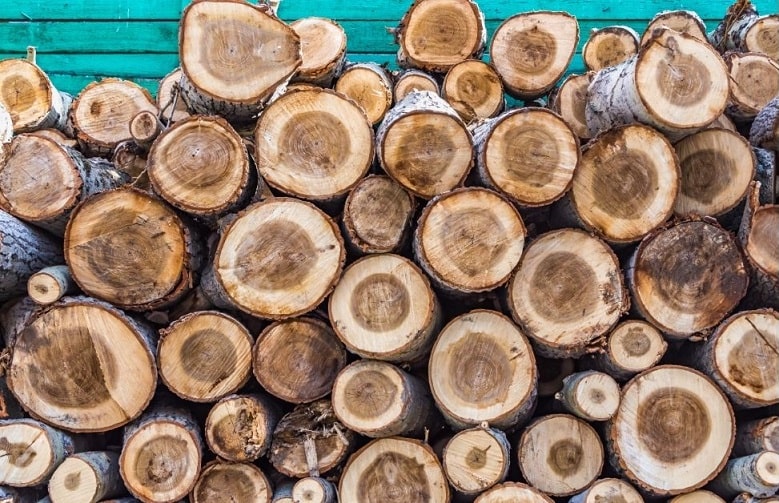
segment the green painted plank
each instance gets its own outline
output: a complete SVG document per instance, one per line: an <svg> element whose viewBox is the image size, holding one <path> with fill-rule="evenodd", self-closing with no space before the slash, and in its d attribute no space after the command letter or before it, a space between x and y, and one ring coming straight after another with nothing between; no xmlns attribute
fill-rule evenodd
<svg viewBox="0 0 779 503"><path fill-rule="evenodd" d="M162 0L113 0L109 1L89 0L66 0L62 2L56 2L49 0L3 0L0 4L0 21L10 20L14 21L69 20L77 19L90 20L138 20L142 19L175 20L179 19L182 11L180 1Z"/></svg>
<svg viewBox="0 0 779 503"><path fill-rule="evenodd" d="M104 77L89 75L50 74L48 75L57 89L71 94L75 96L85 87L90 83L94 81L100 80ZM154 96L157 90L159 81L156 79L147 79L138 78L134 79L127 79L133 81L149 90Z"/></svg>
<svg viewBox="0 0 779 503"><path fill-rule="evenodd" d="M128 78L149 78L154 79L165 75L178 66L178 55L173 53L164 54L52 54L38 53L36 63L47 73L82 75L94 75L107 77ZM0 53L0 59L21 57L17 54L12 54Z"/></svg>

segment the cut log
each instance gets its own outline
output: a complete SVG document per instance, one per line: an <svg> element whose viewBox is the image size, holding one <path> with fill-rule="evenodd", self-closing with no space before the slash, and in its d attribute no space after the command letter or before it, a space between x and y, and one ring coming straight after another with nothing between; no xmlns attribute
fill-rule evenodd
<svg viewBox="0 0 779 503"><path fill-rule="evenodd" d="M0 210L0 303L17 295L24 294L26 290L26 283L31 275L43 268L63 263L62 251L58 242L54 240L51 236L4 211Z"/></svg>
<svg viewBox="0 0 779 503"><path fill-rule="evenodd" d="M571 74L554 90L550 96L549 102L550 108L558 114L568 125L575 134L581 139L589 139L590 135L585 116L585 112L587 97L587 90L594 73L587 73L582 75Z"/></svg>
<svg viewBox="0 0 779 503"><path fill-rule="evenodd" d="M45 483L54 471L65 459L76 451L77 444L73 437L63 432L35 420L25 419L6 420L0 421L0 484L16 487L31 487Z"/></svg>
<svg viewBox="0 0 779 503"><path fill-rule="evenodd" d="M65 258L73 278L82 290L88 294L127 309L142 311L171 305L182 298L191 288L200 265L200 243L194 230L167 205L145 192L128 187L98 194L91 197L72 212L64 238Z"/></svg>
<svg viewBox="0 0 779 503"><path fill-rule="evenodd" d="M430 388L436 403L448 423L456 430L461 430L485 421L495 428L512 429L528 419L535 406L538 380L534 354L524 334L506 316L494 311L476 310L455 318L440 332L431 353L428 366Z"/></svg>
<svg viewBox="0 0 779 503"><path fill-rule="evenodd" d="M676 496L668 500L671 503L725 503L725 500L710 491L704 490L699 490Z"/></svg>
<svg viewBox="0 0 779 503"><path fill-rule="evenodd" d="M72 502L93 503L125 494L126 490L122 482L119 471L119 453L104 451L87 451L72 455L66 459L57 467L48 483L48 492L52 503L65 503Z"/></svg>
<svg viewBox="0 0 779 503"><path fill-rule="evenodd" d="M147 152L139 147L134 141L129 140L118 143L110 157L110 160L118 170L130 176L134 187L144 190L149 190L150 186L148 176L146 170Z"/></svg>
<svg viewBox="0 0 779 503"><path fill-rule="evenodd" d="M584 147L581 160L574 174L570 196L570 209L560 204L557 209L563 213L561 220L568 225L578 222L608 241L614 243L626 243L638 240L671 217L681 182L677 156L668 140L654 129L641 125L629 125L616 128L600 135ZM572 221L564 214L572 211L576 218Z"/></svg>
<svg viewBox="0 0 779 503"><path fill-rule="evenodd" d="M704 343L698 344L690 355L696 365L713 379L728 396L736 408L756 408L779 403L779 354L776 350L779 346L779 313L769 309L752 311L743 311L735 314L720 324L711 336Z"/></svg>
<svg viewBox="0 0 779 503"><path fill-rule="evenodd" d="M769 307L779 310L779 236L776 231L779 226L779 205L759 205L760 183L754 183L748 195L738 236L750 266L750 275L751 287L747 298L748 304L758 307Z"/></svg>
<svg viewBox="0 0 779 503"><path fill-rule="evenodd" d="M342 214L342 229L345 240L351 251L358 255L377 253L398 253L407 244L416 209L416 201L411 193L387 176L371 175L359 181L347 197Z"/></svg>
<svg viewBox="0 0 779 503"><path fill-rule="evenodd" d="M106 303L84 297L65 298L46 310L32 321L19 335L16 342L7 379L9 387L20 402L32 414L55 426L77 432L107 431L123 425L139 416L149 403L155 391L157 374L152 348L156 346L156 334L151 327L128 316Z"/></svg>
<svg viewBox="0 0 779 503"><path fill-rule="evenodd" d="M703 42L708 42L708 38L705 23L696 12L689 10L672 10L660 12L653 17L649 22L641 38L641 44L642 46L651 39L655 30L659 28L666 28L689 35Z"/></svg>
<svg viewBox="0 0 779 503"><path fill-rule="evenodd" d="M160 338L157 350L159 375L164 384L179 397L192 402L213 402L241 388L248 380L251 372L252 360L251 355L253 340L247 329L235 319L217 311L197 311L189 314L175 321L167 328L160 330Z"/></svg>
<svg viewBox="0 0 779 503"><path fill-rule="evenodd" d="M181 92L181 86L183 79L183 73L180 68L176 68L160 80L156 97L156 104L160 112L160 118L168 127L171 124L190 117L190 114Z"/></svg>
<svg viewBox="0 0 779 503"><path fill-rule="evenodd" d="M507 503L511 502L526 503L552 503L554 500L533 487L517 482L507 482L496 486L486 491L476 498L475 503Z"/></svg>
<svg viewBox="0 0 779 503"><path fill-rule="evenodd" d="M330 87L335 77L340 74L345 61L347 42L347 36L342 26L333 20L319 17L306 17L295 21L289 25L300 39L302 62L292 80L296 82L310 83L322 87Z"/></svg>
<svg viewBox="0 0 779 503"><path fill-rule="evenodd" d="M654 232L645 238L632 255L626 272L636 310L645 319L671 337L684 338L716 326L736 307L746 293L749 279L746 263L733 235L723 229L714 222L707 220L691 219Z"/></svg>
<svg viewBox="0 0 779 503"><path fill-rule="evenodd" d="M248 204L251 193L256 185L247 152L238 133L223 118L196 116L181 120L161 134L149 151L147 165L148 177L155 192L176 208L197 216L212 217L235 211Z"/></svg>
<svg viewBox="0 0 779 503"><path fill-rule="evenodd" d="M721 52L731 51L763 53L775 60L779 60L779 38L776 34L779 27L779 15L774 14L765 16L760 16L756 8L751 1L736 1L729 7L725 17L709 36L711 43Z"/></svg>
<svg viewBox="0 0 779 503"><path fill-rule="evenodd" d="M363 110L352 101L330 90L313 88L284 94L268 106L259 119L254 135L256 146L255 158L260 173L270 186L290 195L302 198L326 202L345 195L366 173L373 161L373 132Z"/></svg>
<svg viewBox="0 0 779 503"><path fill-rule="evenodd" d="M247 463L254 462L267 451L270 446L272 435L280 417L280 411L275 402L265 395L255 394L233 395L224 398L215 404L209 412L205 425L205 439L210 450L222 459L239 463Z"/></svg>
<svg viewBox="0 0 779 503"><path fill-rule="evenodd" d="M759 453L730 460L722 471L710 484L711 490L724 497L730 499L745 491L756 497L768 497L774 495L779 488L779 453L771 451L764 451Z"/></svg>
<svg viewBox="0 0 779 503"><path fill-rule="evenodd" d="M261 6L233 0L205 0L190 4L182 13L179 32L179 57L184 78L181 84L182 95L192 113L207 115L220 115L232 123L244 124L253 122L265 103L279 85L287 82L301 64L300 38L291 28Z"/></svg>
<svg viewBox="0 0 779 503"><path fill-rule="evenodd" d="M307 477L296 481L292 489L292 496L294 503L337 503L338 500L336 487L333 483L325 479L318 477Z"/></svg>
<svg viewBox="0 0 779 503"><path fill-rule="evenodd" d="M77 204L95 194L116 188L130 182L130 177L118 170L107 160L99 158L86 158L76 150L59 145L52 140L33 135L24 134L15 137L9 145L4 162L0 162L0 208L21 219L45 229L56 235L63 235L68 218Z"/></svg>
<svg viewBox="0 0 779 503"><path fill-rule="evenodd" d="M68 136L60 130L51 128L32 131L28 133L28 134L52 140L62 146L78 149L78 143L75 139ZM6 140L0 140L0 144L4 141L10 141L10 137ZM1 111L0 115L2 115ZM1 133L0 137L2 137Z"/></svg>
<svg viewBox="0 0 779 503"><path fill-rule="evenodd" d="M248 207L223 230L211 270L205 273L201 286L215 305L224 308L234 307L260 318L277 319L294 317L313 310L331 291L341 274L345 256L345 247L337 225L325 214L310 203L290 198L271 198Z"/></svg>
<svg viewBox="0 0 779 503"><path fill-rule="evenodd" d="M263 472L257 466L247 463L230 463L219 460L215 460L205 465L195 485L190 497L191 503L270 503L272 494L271 484Z"/></svg>
<svg viewBox="0 0 779 503"><path fill-rule="evenodd" d="M625 320L615 327L608 336L604 350L593 357L592 366L607 373L619 381L626 381L635 375L656 365L664 355L667 349L668 345L660 331L648 322L640 320Z"/></svg>
<svg viewBox="0 0 779 503"><path fill-rule="evenodd" d="M622 401L606 436L612 465L641 490L656 496L669 496L687 493L700 488L716 476L724 466L734 441L735 423L732 408L724 394L718 387L701 373L685 367L663 365L651 369L637 376L623 388Z"/></svg>
<svg viewBox="0 0 779 503"><path fill-rule="evenodd" d="M420 217L414 234L413 248L416 261L431 278L434 285L447 294L459 295L493 290L505 283L519 262L524 245L526 230L519 212L506 198L490 190L470 187L449 192L436 197L427 204Z"/></svg>
<svg viewBox="0 0 779 503"><path fill-rule="evenodd" d="M148 149L152 143L163 130L164 126L159 119L157 114L147 110L143 110L134 116L130 121L129 125L131 137L136 144L145 149Z"/></svg>
<svg viewBox="0 0 779 503"><path fill-rule="evenodd" d="M444 78L442 93L445 100L458 112L462 119L468 123L496 116L505 108L505 100L503 94L503 87L499 76L494 67L480 60L466 60L451 67Z"/></svg>
<svg viewBox="0 0 779 503"><path fill-rule="evenodd" d="M66 265L57 265L44 268L30 276L27 285L27 294L32 300L41 305L48 305L54 303L68 293L74 293L77 289L75 284Z"/></svg>
<svg viewBox="0 0 779 503"><path fill-rule="evenodd" d="M569 503L643 503L644 500L640 493L631 485L622 479L610 478L598 479L585 491L570 498Z"/></svg>
<svg viewBox="0 0 779 503"><path fill-rule="evenodd" d="M181 500L193 489L201 470L202 444L199 425L187 411L163 407L149 409L139 420L125 428L123 445L119 462L121 475L127 489L136 497L147 503L172 503Z"/></svg>
<svg viewBox="0 0 779 503"><path fill-rule="evenodd" d="M451 438L445 447L441 457L444 471L452 487L460 493L467 495L477 495L495 485L504 481L508 473L510 462L510 445L504 432L490 427L486 423L475 428L461 431Z"/></svg>
<svg viewBox="0 0 779 503"><path fill-rule="evenodd" d="M602 69L619 64L636 54L639 49L639 35L631 27L616 25L594 30L590 33L589 38L582 49L582 57L587 70L596 72Z"/></svg>
<svg viewBox="0 0 779 503"><path fill-rule="evenodd" d="M131 139L130 122L140 111L150 111L156 116L158 112L155 102L146 89L131 81L111 78L88 84L74 100L70 110L70 115L76 137L83 152L89 155L108 156L120 142Z"/></svg>
<svg viewBox="0 0 779 503"><path fill-rule="evenodd" d="M477 4L469 0L418 0L413 3L403 16L398 27L394 32L396 42L399 46L397 60L402 68L416 68L433 73L444 73L456 64L471 58L479 59L484 51L487 36L484 16Z"/></svg>
<svg viewBox="0 0 779 503"><path fill-rule="evenodd" d="M381 122L393 103L392 81L388 72L382 67L374 63L357 63L348 65L335 83L334 90L352 99L364 110L370 124L375 125Z"/></svg>
<svg viewBox="0 0 779 503"><path fill-rule="evenodd" d="M746 122L755 118L760 111L775 97L779 94L779 63L765 54L732 52L725 55L724 59L727 65L731 81L730 90L730 102L727 109L729 116L735 120ZM779 32L779 21L776 28Z"/></svg>
<svg viewBox="0 0 779 503"><path fill-rule="evenodd" d="M0 156L3 152L3 144L10 141L14 133L13 128L13 124L11 116L4 104L0 100Z"/></svg>
<svg viewBox="0 0 779 503"><path fill-rule="evenodd" d="M580 160L579 142L575 134L562 118L550 110L541 108L522 108L511 110L493 119L484 121L472 130L476 148L477 174L482 184L501 193L520 206L529 207L545 206L562 197L571 185L575 170Z"/></svg>
<svg viewBox="0 0 779 503"><path fill-rule="evenodd" d="M425 274L411 261L398 255L381 254L364 257L347 268L332 294L329 303L329 317L337 335L350 351L362 357L397 362L419 362L428 354L440 326L442 316L440 305Z"/></svg>
<svg viewBox="0 0 779 503"><path fill-rule="evenodd" d="M537 420L525 429L518 444L518 453L519 467L525 480L533 486L551 496L558 497L575 495L591 485L596 478L600 475L604 460L604 452L602 443L595 430L588 424L573 416L561 414L551 414Z"/></svg>
<svg viewBox="0 0 779 503"><path fill-rule="evenodd" d="M290 477L301 478L308 476L312 471L323 475L340 465L355 447L355 434L340 423L334 415L330 399L324 399L310 404L300 405L282 418L275 429L268 457L274 468L281 473ZM316 454L316 460L306 454L306 444L314 446L308 450ZM345 497L341 492L341 498Z"/></svg>
<svg viewBox="0 0 779 503"><path fill-rule="evenodd" d="M346 502L369 501L379 501L393 503L421 502L438 503L448 502L450 497L448 484L438 459L430 446L420 441L399 437L373 440L350 457L343 470L339 485L339 494L342 501Z"/></svg>
<svg viewBox="0 0 779 503"><path fill-rule="evenodd" d="M395 77L395 83L393 88L394 102L398 103L404 99L408 94L414 91L429 91L440 95L440 87L436 79L432 76L419 70L413 69L407 69L398 73Z"/></svg>
<svg viewBox="0 0 779 503"><path fill-rule="evenodd" d="M775 416L765 417L765 418L748 421L740 421L737 425L737 431L732 456L739 457L758 453L764 451L770 451L779 452L779 417Z"/></svg>
<svg viewBox="0 0 779 503"><path fill-rule="evenodd" d="M616 413L620 400L620 387L612 377L605 373L594 371L584 371L571 374L563 380L563 389L556 395L567 411L586 421L607 421Z"/></svg>
<svg viewBox="0 0 779 503"><path fill-rule="evenodd" d="M687 134L694 132L712 122L724 112L729 93L729 82L727 69L722 59L712 46L689 35L662 27L655 30L648 41L642 46L637 55L620 64L602 70L595 75L589 88L586 116L591 135L608 130L620 125L638 122L652 126L675 140Z"/></svg>
<svg viewBox="0 0 779 503"><path fill-rule="evenodd" d="M558 359L552 359L537 355L536 359L538 371L538 393L539 397L552 397L562 389L564 378L571 374L575 371L575 360L570 358Z"/></svg>
<svg viewBox="0 0 779 503"><path fill-rule="evenodd" d="M630 305L617 257L605 242L580 230L562 229L547 233L535 239L528 247L508 286L508 307L514 319L535 344L535 348L541 355L553 358L577 357L583 354L612 328Z"/></svg>
<svg viewBox="0 0 779 503"><path fill-rule="evenodd" d="M727 115L723 113L713 122L708 125L707 128L720 128L727 129L731 131L737 132L737 128L735 124Z"/></svg>
<svg viewBox="0 0 779 503"><path fill-rule="evenodd" d="M749 140L752 145L766 149L779 150L779 95L765 105L759 112L752 123L749 134Z"/></svg>
<svg viewBox="0 0 779 503"><path fill-rule="evenodd" d="M756 160L748 141L738 133L723 129L705 129L686 137L675 145L681 172L681 182L680 191L674 206L675 215L683 217L695 214L700 215L719 216L736 207L745 197L755 173Z"/></svg>
<svg viewBox="0 0 779 503"><path fill-rule="evenodd" d="M35 64L24 59L6 59L0 62L0 102L11 116L14 134L48 128L58 129L66 132L70 130L70 125L68 121L68 111L73 97L57 90L43 70Z"/></svg>
<svg viewBox="0 0 779 503"><path fill-rule="evenodd" d="M436 195L449 191L462 184L473 163L472 142L471 135L455 110L439 96L429 91L413 91L387 113L377 131L376 140L377 158L385 172L403 186L422 198L428 199ZM438 0L426 0L422 3L434 3Z"/></svg>
<svg viewBox="0 0 779 503"><path fill-rule="evenodd" d="M573 57L579 38L579 27L575 17L565 12L539 11L518 14L503 21L494 33L490 47L490 60L500 75L507 93L516 98L526 100L537 98L547 93L563 75Z"/></svg>

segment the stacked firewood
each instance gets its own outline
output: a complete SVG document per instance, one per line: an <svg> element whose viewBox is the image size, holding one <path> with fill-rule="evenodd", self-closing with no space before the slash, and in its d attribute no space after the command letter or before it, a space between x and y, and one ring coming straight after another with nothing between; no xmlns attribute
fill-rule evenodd
<svg viewBox="0 0 779 503"><path fill-rule="evenodd" d="M618 25L593 32L582 51L589 73L564 77L581 35L575 16L553 11L519 13L498 26L488 49L483 14L471 0L417 0L395 29L401 71L348 62L346 36L337 22L317 17L283 23L271 7L234 0L196 0L182 13L179 40L181 66L163 79L156 97L131 82L111 78L90 84L75 98L57 90L42 70L28 60L0 60L0 329L4 338L0 408L0 502L336 502L637 502L656 497L677 502L776 501L779 478L779 211L776 166L779 132L779 15L760 15L747 0L734 3L711 34L693 11L660 12L642 35Z"/></svg>

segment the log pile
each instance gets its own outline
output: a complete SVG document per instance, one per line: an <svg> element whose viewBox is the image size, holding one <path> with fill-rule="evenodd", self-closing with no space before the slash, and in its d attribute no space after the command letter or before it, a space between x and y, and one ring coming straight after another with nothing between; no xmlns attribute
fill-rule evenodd
<svg viewBox="0 0 779 503"><path fill-rule="evenodd" d="M156 100L133 83L110 79L88 85L76 98L59 92L36 64L23 60L0 61L0 426L0 502L179 502L517 502L630 503L659 498L675 501L776 501L779 484L779 209L776 158L779 147L779 19L738 0L711 34L693 11L659 12L642 35L619 25L594 31L583 51L589 74L564 76L581 35L575 16L560 12L517 13L496 28L487 60L484 15L472 0L416 0L395 29L400 71L349 62L345 32L334 19L308 18L287 25L271 7L234 0L195 0L182 14L179 38L181 66L162 79Z"/></svg>

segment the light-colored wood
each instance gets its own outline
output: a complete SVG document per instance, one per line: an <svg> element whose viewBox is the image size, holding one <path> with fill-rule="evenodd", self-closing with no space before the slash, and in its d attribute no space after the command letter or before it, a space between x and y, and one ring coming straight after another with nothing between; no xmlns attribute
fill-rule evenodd
<svg viewBox="0 0 779 503"><path fill-rule="evenodd" d="M60 130L51 128L47 128L30 132L29 134L49 139L54 141L60 145L72 148L78 148L78 143L75 139L68 136ZM10 141L10 136L7 140L0 141ZM1 111L0 115L2 115Z"/></svg>
<svg viewBox="0 0 779 503"><path fill-rule="evenodd" d="M10 115L13 125L13 133L20 133L48 128L53 128L69 132L68 111L72 100L71 96L56 89L45 72L33 62L22 59L6 59L0 62L0 103Z"/></svg>
<svg viewBox="0 0 779 503"><path fill-rule="evenodd" d="M59 465L76 450L76 444L72 436L33 419L25 418L0 421L0 485L7 485L17 487L29 487L44 484Z"/></svg>
<svg viewBox="0 0 779 503"><path fill-rule="evenodd" d="M119 454L115 452L103 451L87 451L75 454L64 460L53 473L48 483L48 492L52 503L67 503L74 502L93 503L122 495L126 492L119 471Z"/></svg>
<svg viewBox="0 0 779 503"><path fill-rule="evenodd" d="M75 292L77 288L70 275L67 265L58 265L44 268L30 276L27 285L27 292L28 296L37 303L43 305L52 304L67 294Z"/></svg>
<svg viewBox="0 0 779 503"><path fill-rule="evenodd" d="M779 62L764 54L731 52L725 55L725 61L728 68L731 81L730 92L730 102L727 111L731 118L743 121L748 121L755 118L760 111L779 93ZM775 29L779 30L779 21Z"/></svg>
<svg viewBox="0 0 779 503"><path fill-rule="evenodd" d="M496 30L493 36L490 47L490 60L500 75L507 93L519 99L533 99L541 96L551 89L564 73L573 58L579 37L578 22L574 16L566 12L538 11L518 14L504 20Z"/></svg>
<svg viewBox="0 0 779 503"><path fill-rule="evenodd" d="M552 92L549 101L550 108L559 114L577 136L581 139L589 139L590 135L585 116L585 112L587 97L587 89L594 74L590 72L580 75L572 74L565 78L558 88Z"/></svg>
<svg viewBox="0 0 779 503"><path fill-rule="evenodd" d="M393 89L394 102L401 102L411 91L429 91L440 95L440 87L435 77L419 70L413 69L407 69L398 73L395 77L395 81Z"/></svg>
<svg viewBox="0 0 779 503"><path fill-rule="evenodd" d="M597 71L621 63L636 54L639 49L639 36L633 29L627 26L615 25L592 31L582 50L582 56L586 68L590 71Z"/></svg>
<svg viewBox="0 0 779 503"><path fill-rule="evenodd" d="M166 127L173 123L191 117L181 93L181 86L183 73L180 68L176 68L163 77L159 83L156 98L156 104L160 112L160 119L165 123Z"/></svg>
<svg viewBox="0 0 779 503"><path fill-rule="evenodd" d="M762 451L770 451L779 452L779 416L771 416L763 418L747 421L740 421L737 425L737 433L732 455L738 457L758 453Z"/></svg>
<svg viewBox="0 0 779 503"><path fill-rule="evenodd" d="M478 495L496 484L503 482L507 476L510 463L510 445L503 431L489 427L486 424L459 432L448 441L441 456L444 472L453 488L460 493L468 495Z"/></svg>
<svg viewBox="0 0 779 503"><path fill-rule="evenodd" d="M442 89L442 94L444 98L460 115L463 120L468 123L496 116L503 110L505 103L503 88L500 77L494 67L480 60L466 60L451 67L444 78Z"/></svg>
<svg viewBox="0 0 779 503"><path fill-rule="evenodd" d="M737 128L735 124L727 115L728 114L723 113L713 122L708 125L707 128L720 128L727 129L731 131L737 132Z"/></svg>
<svg viewBox="0 0 779 503"><path fill-rule="evenodd" d="M779 95L765 105L759 112L752 123L749 134L749 140L752 145L768 149L779 150Z"/></svg>
<svg viewBox="0 0 779 503"><path fill-rule="evenodd" d="M713 491L720 495L729 499L745 492L757 497L769 497L774 495L779 487L779 453L772 451L763 451L748 456L731 459L722 471L712 482L710 486Z"/></svg>
<svg viewBox="0 0 779 503"><path fill-rule="evenodd" d="M604 478L596 481L585 491L570 498L568 503L643 503L644 499L641 495L634 487L624 480L615 478Z"/></svg>
<svg viewBox="0 0 779 503"><path fill-rule="evenodd" d="M144 148L148 148L151 144L163 130L164 126L158 118L158 113L154 113L148 110L141 111L132 118L129 125L131 137L138 145Z"/></svg>
<svg viewBox="0 0 779 503"><path fill-rule="evenodd" d="M595 353L592 363L594 367L607 373L616 379L625 382L636 374L648 369L657 364L665 354L668 344L659 330L648 322L641 320L625 320L617 325L607 337L606 345L601 352Z"/></svg>
<svg viewBox="0 0 779 503"><path fill-rule="evenodd" d="M507 288L508 307L514 319L537 345L536 350L545 357L559 358L581 356L616 324L629 305L628 294L617 257L605 242L583 231L575 229L561 229L544 234L535 239L527 248Z"/></svg>
<svg viewBox="0 0 779 503"><path fill-rule="evenodd" d="M266 452L270 445L273 432L281 416L279 407L271 398L263 394L246 394L244 395L231 395L223 398L212 407L207 417L205 425L205 439L209 449L222 459L238 463L251 462L255 461Z"/></svg>
<svg viewBox="0 0 779 503"><path fill-rule="evenodd" d="M571 374L575 371L575 360L571 358L555 359L547 358L537 354L536 359L539 378L538 387L538 393L539 397L552 397L562 389L564 378Z"/></svg>
<svg viewBox="0 0 779 503"><path fill-rule="evenodd" d="M338 500L336 488L333 483L325 479L318 477L307 477L297 481L292 488L292 498L294 503L336 503Z"/></svg>
<svg viewBox="0 0 779 503"><path fill-rule="evenodd" d="M397 362L413 362L422 360L430 350L441 323L441 307L427 277L413 262L399 255L377 254L362 258L347 268L333 291L328 304L329 317L337 335L350 351L362 357Z"/></svg>
<svg viewBox="0 0 779 503"><path fill-rule="evenodd" d="M779 311L779 249L776 229L779 222L779 205L760 205L760 182L754 182L746 199L746 203L738 233L738 237L750 265L750 280L751 286L747 300L756 307L770 307Z"/></svg>
<svg viewBox="0 0 779 503"><path fill-rule="evenodd" d="M270 482L261 469L250 463L233 463L216 460L205 465L192 491L190 498L191 503L270 503L273 490Z"/></svg>
<svg viewBox="0 0 779 503"><path fill-rule="evenodd" d="M651 39L655 30L664 27L689 35L703 42L708 42L708 38L705 23L695 11L689 10L672 10L660 12L655 15L649 22L641 38L641 44L642 46Z"/></svg>
<svg viewBox="0 0 779 503"><path fill-rule="evenodd" d="M496 486L486 491L477 497L474 503L551 503L554 501L550 497L533 487L517 482L507 482Z"/></svg>
<svg viewBox="0 0 779 503"><path fill-rule="evenodd" d="M156 333L150 326L125 314L107 303L84 297L64 298L33 320L17 337L7 378L9 387L27 411L51 424L71 431L84 432L106 431L122 426L140 415L153 396L157 382L157 373L152 348L156 346Z"/></svg>
<svg viewBox="0 0 779 503"><path fill-rule="evenodd" d="M725 500L710 491L704 490L697 490L669 499L669 503L725 503Z"/></svg>
<svg viewBox="0 0 779 503"><path fill-rule="evenodd" d="M480 58L484 50L487 34L484 16L477 4L469 0L416 0L403 16L395 33L396 42L399 46L397 59L400 66L406 68L417 68L428 72L443 73L456 64L471 58Z"/></svg>
<svg viewBox="0 0 779 503"><path fill-rule="evenodd" d="M645 319L671 337L684 338L717 325L736 307L747 291L749 276L744 258L733 236L714 222L707 220L692 219L680 222L655 232L642 241L631 257L626 271L635 309Z"/></svg>
<svg viewBox="0 0 779 503"><path fill-rule="evenodd" d="M254 136L256 146L255 159L260 173L270 186L290 195L317 201L325 201L343 196L365 175L373 160L373 131L363 110L353 101L333 91L317 88L310 88L284 94L266 108L258 121Z"/></svg>
<svg viewBox="0 0 779 503"><path fill-rule="evenodd" d="M686 367L662 365L641 373L624 387L620 406L607 434L607 442L613 466L642 491L658 496L673 496L699 489L716 476L724 466L734 441L735 423L732 408L722 391L704 375Z"/></svg>
<svg viewBox="0 0 779 503"><path fill-rule="evenodd" d="M495 311L475 310L455 318L446 325L439 335L431 352L428 367L429 383L435 402L449 424L457 431L486 421L494 428L510 429L525 421L531 414L536 401L538 375L534 356L529 343L522 331L505 316Z"/></svg>
<svg viewBox="0 0 779 503"><path fill-rule="evenodd" d="M573 416L561 414L546 415L537 420L525 429L520 439L517 450L519 466L524 478L528 483L547 494L554 497L570 496L580 492L591 484L601 472L604 460L603 445L595 430L588 424Z"/></svg>
<svg viewBox="0 0 779 503"><path fill-rule="evenodd" d="M573 131L560 116L545 108L521 108L510 110L493 119L484 121L472 129L476 151L477 174L482 184L501 193L520 206L534 207L547 205L562 197L570 188L575 171L580 159L579 141Z"/></svg>
<svg viewBox="0 0 779 503"><path fill-rule="evenodd" d="M567 411L587 421L607 421L616 413L620 400L620 388L614 378L604 373L590 370L571 374L564 379L562 390L556 395Z"/></svg>
<svg viewBox="0 0 779 503"><path fill-rule="evenodd" d="M420 441L399 437L392 437L372 441L350 457L343 470L339 485L339 495L343 502L378 501L397 503L415 501L425 501L431 503L447 503L450 497L448 484L439 461L430 446Z"/></svg>
<svg viewBox="0 0 779 503"><path fill-rule="evenodd" d="M765 54L779 62L779 38L776 34L779 27L779 15L773 14L761 16L753 3L749 1L736 1L728 9L723 19L709 36L711 43L721 52L731 51L746 52L755 52Z"/></svg>
<svg viewBox="0 0 779 503"><path fill-rule="evenodd" d="M749 493L742 493L735 497L732 501L732 503L779 503L779 495L770 496L765 498L761 498L753 496Z"/></svg>
<svg viewBox="0 0 779 503"><path fill-rule="evenodd" d="M333 20L320 17L306 17L295 21L289 25L300 38L300 43L302 62L292 80L296 82L310 83L323 87L328 87L332 84L333 80L341 71L345 62L347 43L346 34L342 26Z"/></svg>
<svg viewBox="0 0 779 503"><path fill-rule="evenodd" d="M393 104L393 85L389 73L382 67L374 63L355 63L347 65L335 83L334 90L355 101L364 111L370 124L375 125L379 123Z"/></svg>
<svg viewBox="0 0 779 503"><path fill-rule="evenodd" d="M519 262L524 246L526 230L519 212L506 198L491 190L474 187L468 187L445 193L431 200L425 207L419 219L413 238L413 250L417 262L428 275L435 286L450 294L484 292L492 290L506 283Z"/></svg>

